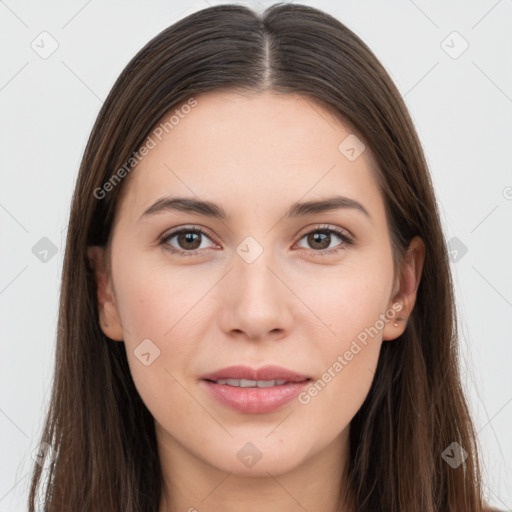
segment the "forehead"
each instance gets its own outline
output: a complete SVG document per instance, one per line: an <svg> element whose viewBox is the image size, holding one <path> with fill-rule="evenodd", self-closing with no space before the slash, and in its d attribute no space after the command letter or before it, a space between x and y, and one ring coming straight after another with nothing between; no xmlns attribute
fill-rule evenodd
<svg viewBox="0 0 512 512"><path fill-rule="evenodd" d="M325 106L310 98L298 95L266 92L262 94L223 91L197 95L194 103L182 103L166 114L150 134L152 148L132 171L123 194L123 202L132 213L139 215L149 204L166 195L185 194L223 203L246 201L242 204L247 207L283 207L301 198L308 199L334 193L375 202L381 200L371 167L374 161L366 148L356 159L349 159L344 151L345 141L357 141L350 127Z"/></svg>

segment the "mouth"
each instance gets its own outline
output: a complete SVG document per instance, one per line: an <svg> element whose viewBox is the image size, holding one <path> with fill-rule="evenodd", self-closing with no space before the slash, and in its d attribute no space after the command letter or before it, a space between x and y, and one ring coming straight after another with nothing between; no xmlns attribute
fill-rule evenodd
<svg viewBox="0 0 512 512"><path fill-rule="evenodd" d="M300 374L284 368L275 366L267 366L256 370L243 366L236 366L223 369L204 376L200 380L212 398L222 405L238 412L249 414L258 414L269 413L281 408L290 403L313 379L306 375Z"/></svg>
<svg viewBox="0 0 512 512"><path fill-rule="evenodd" d="M274 385L281 385L288 382L303 382L311 377L283 367L272 365L267 365L257 369L242 365L237 365L224 368L202 376L201 379L216 382L221 381L232 382L227 385L235 385L240 386L241 382L243 387L254 387L259 383L263 383L263 387L270 382L274 382Z"/></svg>
<svg viewBox="0 0 512 512"><path fill-rule="evenodd" d="M288 384L291 384L303 382L307 382L311 380L310 377L302 380L291 381L283 379L275 380L261 380L233 379L220 379L216 380L204 379L215 384L225 385L233 387L244 388L268 388L278 386L284 386Z"/></svg>

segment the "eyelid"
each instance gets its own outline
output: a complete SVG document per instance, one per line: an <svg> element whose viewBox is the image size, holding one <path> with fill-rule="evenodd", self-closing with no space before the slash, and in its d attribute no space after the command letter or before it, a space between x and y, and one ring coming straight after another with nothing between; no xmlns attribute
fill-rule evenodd
<svg viewBox="0 0 512 512"><path fill-rule="evenodd" d="M303 238L306 235L319 231L328 231L333 232L339 236L347 239L353 242L355 238L353 234L348 230L339 226L334 225L322 224L317 224L303 229L307 230L301 233L303 234L298 235L299 240Z"/></svg>

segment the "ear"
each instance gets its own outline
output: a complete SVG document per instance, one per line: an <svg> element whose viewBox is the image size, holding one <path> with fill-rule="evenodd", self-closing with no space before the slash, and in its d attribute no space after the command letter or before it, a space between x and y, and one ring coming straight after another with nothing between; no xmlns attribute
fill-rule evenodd
<svg viewBox="0 0 512 512"><path fill-rule="evenodd" d="M383 340L392 340L398 338L405 330L407 322L415 304L417 293L421 278L425 256L425 245L423 241L420 237L414 237L411 242L405 254L403 262L396 278L391 300L389 306L389 311L394 311L395 315L385 326L383 332Z"/></svg>
<svg viewBox="0 0 512 512"><path fill-rule="evenodd" d="M113 340L120 341L124 341L124 335L113 291L111 277L106 260L107 256L105 247L101 246L88 246L87 251L90 264L94 272L96 285L98 309L100 321L100 326L104 334L109 338Z"/></svg>

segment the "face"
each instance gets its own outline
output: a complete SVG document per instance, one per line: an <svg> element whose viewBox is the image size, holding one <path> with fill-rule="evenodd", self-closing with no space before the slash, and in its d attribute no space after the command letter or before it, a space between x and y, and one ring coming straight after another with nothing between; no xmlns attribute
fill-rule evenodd
<svg viewBox="0 0 512 512"><path fill-rule="evenodd" d="M158 441L172 454L187 453L208 466L239 474L281 474L326 453L341 453L346 443L349 425L369 391L383 340L392 340L402 333L406 318L405 303L413 298L416 279L395 274L383 199L370 166L369 150L358 155L345 148L355 141L349 128L317 103L295 95L214 93L196 96L197 104L161 137L130 175L118 208L111 243L111 273L100 282L100 309L107 337L124 341L133 379L142 398L155 419ZM255 370L272 364L310 379L304 383L271 383L271 374L259 375L265 383L248 382L251 389L225 384L206 383L203 376L239 364ZM212 202L217 208L190 209L191 201L164 205L165 198ZM313 203L308 207L292 207L298 203ZM329 209L321 202L332 198Z"/></svg>

